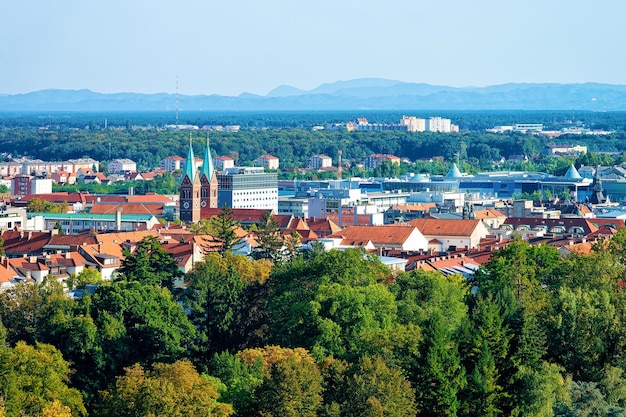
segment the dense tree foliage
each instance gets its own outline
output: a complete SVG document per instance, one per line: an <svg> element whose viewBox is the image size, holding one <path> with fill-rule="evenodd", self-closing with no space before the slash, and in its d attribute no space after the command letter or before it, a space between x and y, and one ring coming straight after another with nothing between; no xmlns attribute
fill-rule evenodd
<svg viewBox="0 0 626 417"><path fill-rule="evenodd" d="M591 165L613 162L613 157L593 153L576 158L561 158L545 157L540 154L546 144L579 144L588 146L590 151L621 152L625 150L623 112L600 113L586 112L577 113L573 121L571 112L439 112L439 116L451 118L460 128L460 133L407 132L399 131L348 132L345 128L330 130L333 123L342 123L366 116L374 123L398 123L403 113L363 112L355 113L285 113L189 114L187 122L201 126L230 124L241 125L240 132L213 132L210 144L216 153L233 157L237 164L246 165L262 154L272 154L281 159L281 176L289 179L300 175L296 169L306 167L308 158L315 154L327 154L337 163L338 150L342 150L344 165L353 174L389 176L410 171L444 174L452 161L460 160L462 171L472 172L496 168L562 173L571 163ZM98 114L47 115L45 124L38 116L0 114L0 142L6 155L49 159L51 154L60 160L88 156L104 162L117 158L129 158L137 162L140 169L154 169L165 156L186 154L189 132L162 129L165 124L172 123L165 114L148 113L125 115L101 115L101 120L108 119L108 129L95 122ZM565 135L547 140L541 137L517 132L501 134L486 132L487 128L524 122L543 123L547 129L584 126L588 128L616 131L609 135ZM176 190L174 176L166 174L149 181L113 185L120 191L133 186L139 194L151 191L170 193ZM374 171L363 172L356 166L367 156L376 153L393 154L417 163L395 165L385 164ZM65 187L74 190L79 188L102 192L110 187L96 184ZM337 174L326 172L311 172L306 177L321 179ZM204 139L194 140L194 151L199 155L205 147ZM512 155L525 155L530 161L503 161ZM314 132L311 127L320 125L329 128ZM418 162L437 157L443 158L432 163ZM416 112L417 117L431 117L430 113Z"/></svg>
<svg viewBox="0 0 626 417"><path fill-rule="evenodd" d="M232 409L230 405L218 402L219 393L214 383L198 374L192 364L187 361L178 361L172 364L158 363L154 365L152 369L146 370L139 364L126 368L124 374L116 378L115 385L102 393L102 400L94 415L103 417L152 416L170 416L175 417L198 416L206 416L225 417L232 414Z"/></svg>
<svg viewBox="0 0 626 417"><path fill-rule="evenodd" d="M198 413L244 416L477 416L624 416L626 404L626 301L623 286L626 232L623 228L610 241L598 243L592 253L561 257L554 248L515 241L495 255L472 280L430 272L392 273L374 257L361 251L315 251L273 264L266 259L254 260L227 252L210 254L185 276L185 288L173 293L166 287L170 261L156 250L150 237L141 243L124 264L123 279L101 284L95 292L75 301L67 297L58 283L25 284L0 292L0 409L6 415L187 415ZM45 375L51 390L38 391L36 383Z"/></svg>

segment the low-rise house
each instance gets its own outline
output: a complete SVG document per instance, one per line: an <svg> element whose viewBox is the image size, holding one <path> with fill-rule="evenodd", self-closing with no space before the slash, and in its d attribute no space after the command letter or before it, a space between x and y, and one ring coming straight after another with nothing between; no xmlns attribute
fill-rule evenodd
<svg viewBox="0 0 626 417"><path fill-rule="evenodd" d="M11 258L7 260L11 268L16 271L19 275L27 280L32 280L37 283L42 283L45 278L49 275L50 269L44 264L38 262L36 256L27 256L19 258Z"/></svg>
<svg viewBox="0 0 626 417"><path fill-rule="evenodd" d="M495 209L491 208L485 208L481 210L473 210L473 218L481 220L488 228L499 228L505 221L507 217L506 215Z"/></svg>
<svg viewBox="0 0 626 417"><path fill-rule="evenodd" d="M217 156L213 158L213 162L215 169L222 170L235 167L234 166L234 159L230 157L226 156Z"/></svg>
<svg viewBox="0 0 626 417"><path fill-rule="evenodd" d="M332 166L332 158L322 154L314 155L309 158L307 164L308 168L315 169L322 169L327 168Z"/></svg>
<svg viewBox="0 0 626 417"><path fill-rule="evenodd" d="M600 219L570 218L548 219L532 217L508 217L500 229L510 229L522 234L534 231L555 235L587 236L595 232L600 228L606 225L618 229L624 227L624 221L617 219Z"/></svg>
<svg viewBox="0 0 626 417"><path fill-rule="evenodd" d="M120 173L124 173L137 171L137 164L133 161L129 159L125 158L115 159L108 164L108 172L113 174Z"/></svg>
<svg viewBox="0 0 626 417"><path fill-rule="evenodd" d="M365 169L375 169L385 161L389 161L391 164L395 164L400 165L400 158L394 155L384 154L373 154L369 156L364 159L364 165Z"/></svg>
<svg viewBox="0 0 626 417"><path fill-rule="evenodd" d="M409 224L417 228L429 242L428 248L435 251L446 251L455 250L458 248L474 248L478 247L480 240L488 235L489 231L481 220L475 219L459 219L457 220L445 219L424 218L412 220Z"/></svg>
<svg viewBox="0 0 626 417"><path fill-rule="evenodd" d="M279 158L276 157L271 155L262 155L257 158L253 161L256 167L257 166L262 166L269 170L275 170L279 168Z"/></svg>
<svg viewBox="0 0 626 417"><path fill-rule="evenodd" d="M44 251L44 247L49 243L51 238L55 232L44 232L15 230L8 230L3 232L1 236L4 241L3 247L5 251L6 256L10 258L14 258L26 256L34 256L41 255Z"/></svg>
<svg viewBox="0 0 626 417"><path fill-rule="evenodd" d="M332 241L334 247L340 248L351 247L364 247L369 250L372 246L381 255L391 251L415 251L426 250L428 247L428 241L420 231L415 227L408 225L388 225L384 226L351 226L338 232L332 234L323 239L325 241Z"/></svg>
<svg viewBox="0 0 626 417"><path fill-rule="evenodd" d="M1 292L13 287L19 280L19 276L9 265L7 258L3 258L0 264L0 292Z"/></svg>

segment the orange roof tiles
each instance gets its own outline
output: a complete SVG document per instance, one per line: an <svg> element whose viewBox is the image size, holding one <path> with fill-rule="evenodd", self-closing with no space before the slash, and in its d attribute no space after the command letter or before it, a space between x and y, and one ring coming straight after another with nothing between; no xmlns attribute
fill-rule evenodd
<svg viewBox="0 0 626 417"><path fill-rule="evenodd" d="M421 218L410 221L409 224L418 228L421 233L426 236L471 236L481 220L475 219L468 220L464 219L443 219Z"/></svg>
<svg viewBox="0 0 626 417"><path fill-rule="evenodd" d="M438 207L436 203L416 203L412 204L398 205L392 207L392 209L404 212L417 212L428 211L432 208Z"/></svg>
<svg viewBox="0 0 626 417"><path fill-rule="evenodd" d="M403 227L399 226L352 226L327 236L330 238L339 238L343 239L342 244L357 245L367 244L367 242L371 242L376 245L402 245L408 239L416 228L408 226Z"/></svg>
<svg viewBox="0 0 626 417"><path fill-rule="evenodd" d="M502 218L506 217L504 214L497 210L488 208L486 208L482 210L477 210L473 212L475 216L476 219L481 219Z"/></svg>

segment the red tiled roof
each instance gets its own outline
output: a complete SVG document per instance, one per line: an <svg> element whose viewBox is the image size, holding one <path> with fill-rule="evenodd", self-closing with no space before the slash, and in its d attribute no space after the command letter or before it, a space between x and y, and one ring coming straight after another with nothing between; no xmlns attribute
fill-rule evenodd
<svg viewBox="0 0 626 417"><path fill-rule="evenodd" d="M506 217L504 214L499 211L495 209L487 208L486 208L482 210L477 210L473 212L475 216L476 219L481 219L501 218Z"/></svg>
<svg viewBox="0 0 626 417"><path fill-rule="evenodd" d="M549 219L530 217L510 217L505 220L504 224L512 225L517 230L522 225L526 225L531 228L535 228L539 226L545 226L549 229L554 227L561 226L568 230L572 227L581 227L583 230L585 235L590 234L598 230L598 227L594 225L590 219L578 218L571 218ZM598 219L593 219L593 221L600 220Z"/></svg>
<svg viewBox="0 0 626 417"><path fill-rule="evenodd" d="M0 286L3 284L8 283L17 275L10 267L6 269L4 265L0 265Z"/></svg>
<svg viewBox="0 0 626 417"><path fill-rule="evenodd" d="M259 223L264 215L271 210L263 209L231 209L233 218L237 222L243 224L255 223ZM209 219L213 216L219 216L222 210L219 208L207 208L202 208L201 215L203 219Z"/></svg>
<svg viewBox="0 0 626 417"><path fill-rule="evenodd" d="M50 270L47 266L36 261L31 263L31 259L27 257L22 257L20 258L12 258L8 259L10 266L15 269L21 269L33 271L41 271Z"/></svg>
<svg viewBox="0 0 626 417"><path fill-rule="evenodd" d="M342 222L343 227L350 226L354 225L354 213L351 211L345 211L342 215L341 224ZM357 225L366 226L371 225L371 216L368 214L357 214ZM327 214L327 218L332 221L336 224L339 224L339 215L332 213Z"/></svg>
<svg viewBox="0 0 626 417"><path fill-rule="evenodd" d="M622 219L599 218L592 218L594 219L589 219L590 222L599 228L610 225L614 225L618 229L625 227L625 221Z"/></svg>
<svg viewBox="0 0 626 417"><path fill-rule="evenodd" d="M189 259L193 254L193 246L191 242L180 243L169 243L160 245L164 251L171 255L174 259L179 267L186 265Z"/></svg>
<svg viewBox="0 0 626 417"><path fill-rule="evenodd" d="M428 211L432 208L434 208L438 205L435 203L415 203L413 204L397 205L392 207L392 209L404 212L417 212Z"/></svg>
<svg viewBox="0 0 626 417"><path fill-rule="evenodd" d="M23 198L22 201L29 201L33 198L38 198L38 199L57 204L65 202L69 204L78 203L85 203L86 199L85 198L86 194L80 193L56 192L53 193L33 195Z"/></svg>
<svg viewBox="0 0 626 417"><path fill-rule="evenodd" d="M78 235L61 235L57 234L51 236L48 245L51 246L79 246L83 244L95 244L99 241L96 236L86 234Z"/></svg>
<svg viewBox="0 0 626 417"><path fill-rule="evenodd" d="M406 226L352 226L327 236L330 238L339 238L343 239L342 244L353 245L358 245L367 244L367 242L371 242L376 245L402 245L410 236L415 229L414 227Z"/></svg>
<svg viewBox="0 0 626 417"><path fill-rule="evenodd" d="M54 254L48 255L53 265L63 265L73 267L81 266L85 266L88 262L80 253L76 252L68 252L64 254Z"/></svg>
<svg viewBox="0 0 626 417"><path fill-rule="evenodd" d="M7 255L34 254L39 254L43 252L43 247L50 242L52 234L49 232L27 232L21 231L9 230L2 233L2 237L4 240L4 249Z"/></svg>
<svg viewBox="0 0 626 417"><path fill-rule="evenodd" d="M426 236L471 236L481 220L475 219L468 220L466 219L445 219L423 218L410 221L409 224L418 228L421 233Z"/></svg>
<svg viewBox="0 0 626 417"><path fill-rule="evenodd" d="M314 231L318 236L323 237L336 232L340 231L341 229L336 223L329 219L310 218L306 220L310 230Z"/></svg>
<svg viewBox="0 0 626 417"><path fill-rule="evenodd" d="M273 216L276 221L281 229L287 229L293 219L293 215L278 214L274 214Z"/></svg>

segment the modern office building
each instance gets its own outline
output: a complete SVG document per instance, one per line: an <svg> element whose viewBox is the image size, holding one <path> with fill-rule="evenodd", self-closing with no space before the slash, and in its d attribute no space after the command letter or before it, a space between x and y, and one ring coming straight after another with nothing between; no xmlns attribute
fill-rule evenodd
<svg viewBox="0 0 626 417"><path fill-rule="evenodd" d="M224 170L222 173L217 175L218 185L218 196L219 204L232 208L270 209L276 213L278 210L278 198L277 173L266 173L263 167L232 167Z"/></svg>

